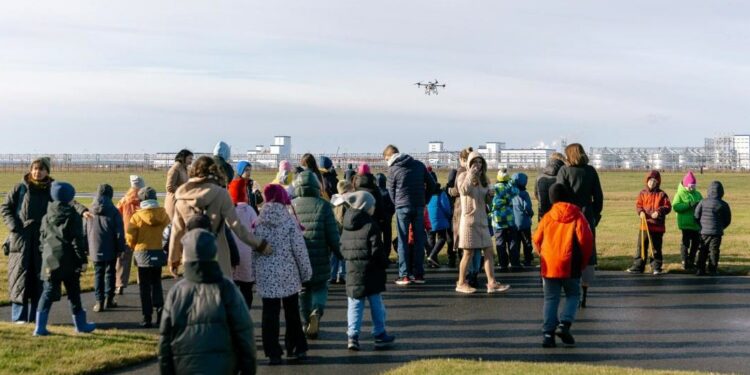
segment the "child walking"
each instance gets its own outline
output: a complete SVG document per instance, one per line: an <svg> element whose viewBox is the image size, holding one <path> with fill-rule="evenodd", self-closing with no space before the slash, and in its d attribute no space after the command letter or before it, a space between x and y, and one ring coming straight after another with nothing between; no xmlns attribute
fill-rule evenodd
<svg viewBox="0 0 750 375"><path fill-rule="evenodd" d="M374 338L376 348L382 348L390 345L395 341L395 337L390 335L386 331L386 312L381 293L385 291L386 277L386 268L388 264L387 251L387 245L383 244L380 230L372 217L375 209L375 198L369 193L361 191L345 195L349 209L345 212L343 231L341 238L341 251L346 262L347 268L346 288L348 300L348 328L347 332L348 338L347 349L354 351L360 350L359 340L365 305L365 300L369 302L373 326L372 334Z"/></svg>
<svg viewBox="0 0 750 375"><path fill-rule="evenodd" d="M80 292L80 274L86 270L88 249L83 230L82 217L71 204L75 196L75 190L72 185L64 182L53 182L50 189L50 194L52 201L48 206L46 214L42 220L40 231L40 238L42 258L41 278L44 282L43 291L38 305L36 317L36 325L33 336L45 336L50 334L46 328L52 303L61 299L61 284L65 285L67 295L70 305L75 330L80 333L89 333L95 330L95 324L86 322L86 313L82 306Z"/></svg>
<svg viewBox="0 0 750 375"><path fill-rule="evenodd" d="M152 317L155 308L156 312L156 326L160 323L164 303L161 278L162 267L166 265L166 255L162 246L162 233L170 221L165 209L159 206L155 190L150 187L145 187L137 193L140 200L140 210L136 211L131 217L126 234L127 245L134 251L134 257L138 270L138 279L143 319L140 327L153 328Z"/></svg>
<svg viewBox="0 0 750 375"><path fill-rule="evenodd" d="M113 194L113 188L107 184L103 184L98 187L97 195L90 209L93 218L84 221L88 242L88 247L92 253L91 257L94 264L95 274L94 283L96 302L93 311L98 312L116 307L115 294L116 261L125 250L125 238L124 227L121 215L112 202Z"/></svg>
<svg viewBox="0 0 750 375"><path fill-rule="evenodd" d="M508 272L510 263L510 270L519 270L521 267L520 261L519 246L517 239L512 200L518 195L518 190L513 184L510 177L507 173L507 169L503 168L498 171L497 177L497 181L493 189L494 193L491 208L495 234L495 243L500 268L500 272Z"/></svg>
<svg viewBox="0 0 750 375"><path fill-rule="evenodd" d="M713 181L709 187L707 193L707 197L696 206L695 211L695 219L700 223L701 229L701 245L698 259L696 275L701 276L706 274L706 260L708 260L708 273L712 275L716 275L718 271L718 266L720 254L720 248L724 230L731 224L731 210L728 204L722 199L724 195L723 185L718 181Z"/></svg>
<svg viewBox="0 0 750 375"><path fill-rule="evenodd" d="M565 346L575 346L575 340L570 331L578 309L581 290L580 286L582 271L586 268L593 249L593 236L588 223L580 209L572 201L572 194L564 185L556 183L550 189L550 201L554 204L541 220L533 238L534 245L539 253L543 280L544 298L543 347L551 348L556 346L555 335L559 337ZM558 310L560 302L561 290L565 291L566 298L562 313L558 318Z"/></svg>
<svg viewBox="0 0 750 375"><path fill-rule="evenodd" d="M663 273L662 264L663 264L662 251L663 238L665 231L665 216L671 212L671 204L667 194L660 189L661 179L660 172L653 170L646 176L646 187L640 192L636 204L636 210L641 219L641 223L636 252L633 265L626 271L630 273L643 273L646 267L647 261L651 263L652 270L654 275L659 275ZM653 250L653 258L649 257L648 251L649 247Z"/></svg>
<svg viewBox="0 0 750 375"><path fill-rule="evenodd" d="M524 267L531 267L533 259L533 253L531 231L531 225L534 214L533 207L530 196L526 189L528 181L528 176L523 173L515 173L512 177L513 184L518 191L518 193L512 200L514 221L517 229L516 236L517 234L516 246L523 247L523 263Z"/></svg>
<svg viewBox="0 0 750 375"><path fill-rule="evenodd" d="M701 241L700 232L701 228L694 216L696 207L702 199L702 195L696 188L696 178L691 170L684 177L682 181L679 185L671 208L677 213L677 224L682 233L682 238L680 251L682 260L682 265L684 270L693 270L695 266L696 255Z"/></svg>

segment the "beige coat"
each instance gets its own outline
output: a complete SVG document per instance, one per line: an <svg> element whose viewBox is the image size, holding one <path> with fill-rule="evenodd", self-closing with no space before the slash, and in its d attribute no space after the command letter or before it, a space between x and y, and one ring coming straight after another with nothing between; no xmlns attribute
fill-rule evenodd
<svg viewBox="0 0 750 375"><path fill-rule="evenodd" d="M452 228L460 229L460 220L462 212L460 199L458 199L460 196L457 185L458 181L462 178L467 169L462 166L457 169L457 173L456 178L455 187L448 189L448 194L452 197L456 198L454 202L453 210L452 223ZM453 234L454 244L457 246L460 240L459 231L454 229Z"/></svg>
<svg viewBox="0 0 750 375"><path fill-rule="evenodd" d="M167 174L166 185L166 190L167 194L165 200L164 207L171 220L173 217L175 201L175 193L179 187L188 181L188 174L187 167L181 162L177 161L169 170Z"/></svg>
<svg viewBox="0 0 750 375"><path fill-rule="evenodd" d="M491 191L490 186L484 187L480 184L476 185L472 184L472 175L469 170L457 178L457 186L460 194L461 212L459 228L459 243L458 247L462 249L482 249L489 248L493 245L489 230L488 213L487 215L486 205L490 198ZM476 158L482 158L477 152L472 152L469 156L467 165L471 165L471 161Z"/></svg>
<svg viewBox="0 0 750 375"><path fill-rule="evenodd" d="M169 265L182 264L183 250L181 240L186 232L186 224L189 218L205 210L211 221L211 231L217 235L217 260L224 275L228 276L232 274L229 248L224 228L224 224L230 227L239 240L256 249L260 247L260 243L246 226L242 225L236 215L235 208L227 191L215 183L203 178L190 178L188 182L179 187L175 194L175 206L170 240L169 259Z"/></svg>

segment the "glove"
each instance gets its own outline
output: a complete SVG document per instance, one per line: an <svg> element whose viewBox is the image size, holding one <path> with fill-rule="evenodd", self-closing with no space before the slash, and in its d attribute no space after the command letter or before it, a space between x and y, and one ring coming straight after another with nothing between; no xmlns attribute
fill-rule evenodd
<svg viewBox="0 0 750 375"><path fill-rule="evenodd" d="M641 219L646 219L647 216L645 212L641 212L639 215Z"/></svg>

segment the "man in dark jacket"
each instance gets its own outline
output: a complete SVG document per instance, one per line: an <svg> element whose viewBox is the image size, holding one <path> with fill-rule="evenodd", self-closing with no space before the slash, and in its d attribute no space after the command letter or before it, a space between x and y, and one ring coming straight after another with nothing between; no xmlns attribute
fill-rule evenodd
<svg viewBox="0 0 750 375"><path fill-rule="evenodd" d="M115 286L116 260L125 249L125 236L122 216L112 202L113 188L107 184L103 184L98 187L97 195L91 207L92 219L85 222L85 230L87 237L95 272L94 280L95 294L97 302L94 308L95 313L106 309L117 307L115 299Z"/></svg>
<svg viewBox="0 0 750 375"><path fill-rule="evenodd" d="M538 221L540 221L546 212L552 207L552 203L549 198L550 187L557 181L557 175L560 169L564 165L563 156L559 153L553 153L549 160L547 165L537 179L536 183L535 196L538 202Z"/></svg>
<svg viewBox="0 0 750 375"><path fill-rule="evenodd" d="M344 216L343 232L341 238L342 254L347 263L346 289L348 298L348 350L359 351L359 336L363 317L365 300L369 301L373 323L373 333L376 347L384 347L394 342L395 337L387 334L385 325L386 313L381 294L385 291L387 259L386 245L382 243L378 226L372 217L375 207L375 198L369 193L361 191L345 195L346 203L349 207Z"/></svg>
<svg viewBox="0 0 750 375"><path fill-rule="evenodd" d="M217 251L214 234L204 229L193 229L182 238L185 273L183 278L175 284L168 294L164 308L160 330L159 355L161 374L256 374L256 346L254 341L252 321L242 295L231 280L223 276L219 264L215 261Z"/></svg>
<svg viewBox="0 0 750 375"><path fill-rule="evenodd" d="M408 155L399 153L398 149L393 145L389 145L384 149L383 156L389 165L388 190L396 209L398 236L399 276L396 282L399 285L409 285L412 281L409 276L413 277L413 283L424 284L424 251L426 239L424 220L424 211L427 193L436 191L435 182L429 174L424 164ZM410 254L410 248L408 242L409 225L414 228L414 254Z"/></svg>
<svg viewBox="0 0 750 375"><path fill-rule="evenodd" d="M699 252L697 267L697 275L701 276L706 274L706 261L708 258L708 270L709 274L714 275L717 273L720 254L720 248L724 230L731 224L731 210L728 204L722 199L724 195L723 185L718 181L713 181L709 187L707 193L707 197L698 204L695 209L694 217L701 227L701 246Z"/></svg>

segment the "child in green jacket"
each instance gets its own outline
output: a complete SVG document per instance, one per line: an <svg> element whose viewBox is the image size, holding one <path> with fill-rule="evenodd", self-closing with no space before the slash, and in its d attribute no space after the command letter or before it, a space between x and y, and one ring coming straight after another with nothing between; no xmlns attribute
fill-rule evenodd
<svg viewBox="0 0 750 375"><path fill-rule="evenodd" d="M700 231L701 227L696 221L694 217L694 211L699 202L703 199L701 194L696 188L696 178L691 170L684 177L677 190L672 206L673 210L677 213L677 221L678 227L682 232L682 239L680 251L682 260L682 265L684 270L693 270L695 266L696 255L701 241Z"/></svg>

